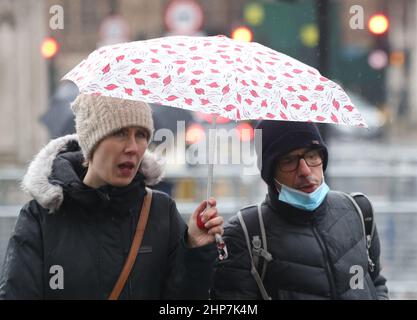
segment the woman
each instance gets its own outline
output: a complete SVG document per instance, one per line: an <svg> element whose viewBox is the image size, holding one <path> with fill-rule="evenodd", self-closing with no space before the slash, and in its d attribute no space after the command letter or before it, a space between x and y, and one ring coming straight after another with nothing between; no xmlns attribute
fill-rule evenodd
<svg viewBox="0 0 417 320"><path fill-rule="evenodd" d="M107 299L113 290L128 256L145 198L149 191L145 186L157 184L161 177L162 169L147 148L153 132L153 123L150 107L145 103L106 97L80 94L72 105L76 118L76 134L52 140L33 160L23 181L23 187L35 198L22 208L8 246L0 280L0 299ZM154 299L207 298L212 263L215 257L214 233L223 233L223 218L217 215L215 199L210 199L211 208L204 212L206 201L202 202L190 219L188 227L184 223L176 208L175 202L164 193L153 191L149 214L140 248L127 280L122 287L119 299ZM199 229L196 224L196 218L201 213L206 230Z"/></svg>

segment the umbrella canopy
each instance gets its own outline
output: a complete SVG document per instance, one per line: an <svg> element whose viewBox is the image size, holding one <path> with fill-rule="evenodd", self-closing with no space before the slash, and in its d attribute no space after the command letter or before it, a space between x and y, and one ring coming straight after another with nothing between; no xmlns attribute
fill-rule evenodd
<svg viewBox="0 0 417 320"><path fill-rule="evenodd" d="M339 85L323 76L315 69L297 60L257 43L233 40L224 36L202 37L174 36L119 44L97 49L66 75L62 78L76 83L81 93L103 95L125 99L138 100L217 115L236 120L255 119L265 119L343 124L352 126L367 127L366 123L347 95Z"/></svg>
<svg viewBox="0 0 417 320"><path fill-rule="evenodd" d="M205 37L174 36L119 44L103 47L96 50L66 75L62 79L73 81L82 93L142 101L212 114L215 125L215 115L235 120L252 120L263 119L343 124L352 126L367 127L366 123L347 95L339 85L322 76L317 70L297 60L257 43L233 40L223 36ZM220 235L216 235L217 246L220 260L227 258L227 250ZM210 197L214 162L210 160L206 198ZM210 139L210 150L214 151L213 145L216 139ZM214 152L209 152L212 158Z"/></svg>

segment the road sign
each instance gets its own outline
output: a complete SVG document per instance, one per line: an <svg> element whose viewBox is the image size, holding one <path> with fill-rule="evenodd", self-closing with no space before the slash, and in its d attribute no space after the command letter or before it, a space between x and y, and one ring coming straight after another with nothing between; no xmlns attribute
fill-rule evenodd
<svg viewBox="0 0 417 320"><path fill-rule="evenodd" d="M99 32L100 36L100 41L99 46L108 45L129 41L129 28L127 22L121 16L117 15L113 15L106 17L103 21L100 26Z"/></svg>
<svg viewBox="0 0 417 320"><path fill-rule="evenodd" d="M164 19L167 30L170 34L187 35L192 35L196 33L202 27L204 18L204 14L202 9L200 5L194 0L171 0L166 7L164 15Z"/></svg>

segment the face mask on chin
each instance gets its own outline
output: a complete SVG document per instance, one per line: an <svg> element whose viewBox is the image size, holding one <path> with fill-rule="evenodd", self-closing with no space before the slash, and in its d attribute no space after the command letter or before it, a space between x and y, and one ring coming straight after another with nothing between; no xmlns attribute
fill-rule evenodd
<svg viewBox="0 0 417 320"><path fill-rule="evenodd" d="M289 187L285 185L280 183L274 178L275 182L281 186L281 190L277 189L278 193L278 200L289 204L297 208L308 211L312 211L319 207L324 200L326 196L329 191L329 187L325 182L323 177L323 181L321 184L314 192L310 193L306 193Z"/></svg>

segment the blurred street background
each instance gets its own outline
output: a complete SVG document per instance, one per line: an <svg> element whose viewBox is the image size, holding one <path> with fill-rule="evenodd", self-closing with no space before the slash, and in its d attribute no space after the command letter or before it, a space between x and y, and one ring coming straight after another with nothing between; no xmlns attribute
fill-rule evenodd
<svg viewBox="0 0 417 320"><path fill-rule="evenodd" d="M328 184L334 189L350 192L360 191L368 195L373 202L382 248L383 273L393 299L417 299L417 23L417 0L258 0L0 0L0 264L20 208L30 197L20 190L20 182L31 159L50 139L74 132L74 119L69 106L79 92L73 84L60 82L61 77L99 46L178 34L191 35L223 35L248 41L255 41L291 56L318 69L324 75L340 84L348 93L369 125L369 130L322 124L321 129L329 148ZM266 187L257 175L243 174L243 164L215 165L213 194L217 199L219 211L227 218L236 213L241 207L261 201L265 197ZM156 187L172 195L185 219L206 195L207 166L190 165L181 160L185 155L166 153L166 179ZM206 117L183 110L170 110L168 114L153 106L156 129L168 128L185 137L187 145L199 143L210 124ZM253 134L243 134L243 129L253 130L253 122L236 123L225 120L218 127L235 128L240 142L252 146ZM227 145L219 145L220 153L234 153ZM177 121L184 121L184 126L177 126Z"/></svg>

